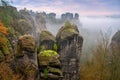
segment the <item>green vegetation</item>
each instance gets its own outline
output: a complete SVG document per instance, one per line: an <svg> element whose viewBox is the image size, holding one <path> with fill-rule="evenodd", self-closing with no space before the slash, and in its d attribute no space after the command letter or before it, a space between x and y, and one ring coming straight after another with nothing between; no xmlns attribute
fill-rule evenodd
<svg viewBox="0 0 120 80"><path fill-rule="evenodd" d="M46 50L45 46L43 45L41 45L40 48L41 51Z"/></svg>
<svg viewBox="0 0 120 80"><path fill-rule="evenodd" d="M73 25L69 22L71 21L66 21L64 25L64 26L68 27Z"/></svg>
<svg viewBox="0 0 120 80"><path fill-rule="evenodd" d="M40 35L40 42L44 41L45 40L50 40L55 41L55 37L48 31L44 30L46 31L42 31Z"/></svg>
<svg viewBox="0 0 120 80"><path fill-rule="evenodd" d="M62 71L59 69L51 67L48 67L48 71L52 73L56 73L60 75L58 76L62 76Z"/></svg>
<svg viewBox="0 0 120 80"><path fill-rule="evenodd" d="M57 51L58 49L58 47L56 43L54 43L53 48L53 50Z"/></svg>
<svg viewBox="0 0 120 80"><path fill-rule="evenodd" d="M7 12L7 11L2 12L4 13L0 13L0 18L5 25L6 27L10 27L11 25L12 18Z"/></svg>
<svg viewBox="0 0 120 80"><path fill-rule="evenodd" d="M10 45L9 41L6 36L4 36L3 34L2 39L4 42L1 43L0 41L0 47L3 54L6 55L10 54L10 49L9 51Z"/></svg>
<svg viewBox="0 0 120 80"><path fill-rule="evenodd" d="M56 52L52 50L44 50L40 52L40 55L43 56L48 56L46 57L54 56L58 55L57 52Z"/></svg>
<svg viewBox="0 0 120 80"><path fill-rule="evenodd" d="M49 77L48 76L49 71L46 67L46 69L44 69L44 77L45 79Z"/></svg>
<svg viewBox="0 0 120 80"><path fill-rule="evenodd" d="M77 26L73 24L68 21L66 22L65 22L64 26L60 28L60 30L58 32L56 37L62 39L62 40L75 34L79 35L79 32Z"/></svg>
<svg viewBox="0 0 120 80"><path fill-rule="evenodd" d="M93 54L91 59L90 60L88 54L86 54L85 60L88 60L82 64L81 63L80 71L81 69L80 76L81 80L120 80L120 75L119 77L120 71L120 46L119 48L115 47L115 44L114 46L115 50L113 49L110 50L110 47L109 42L110 44L109 40L110 41L108 36L106 35L102 35L102 39L101 37L99 44L95 47L97 48L92 49L91 53Z"/></svg>

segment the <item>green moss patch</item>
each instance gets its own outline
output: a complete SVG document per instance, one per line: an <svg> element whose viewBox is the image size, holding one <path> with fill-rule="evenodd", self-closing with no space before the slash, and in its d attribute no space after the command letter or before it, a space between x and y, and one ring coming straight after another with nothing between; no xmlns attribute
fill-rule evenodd
<svg viewBox="0 0 120 80"><path fill-rule="evenodd" d="M68 21L64 24L63 28L62 26L61 28L58 32L56 37L60 39L64 39L71 36L75 34L79 35L79 31L76 25L73 24Z"/></svg>
<svg viewBox="0 0 120 80"><path fill-rule="evenodd" d="M45 30L46 31L42 31L40 35L40 42L44 41L45 40L50 40L55 41L55 38L49 31Z"/></svg>
<svg viewBox="0 0 120 80"><path fill-rule="evenodd" d="M43 50L45 51L41 51L38 55L39 63L39 65L43 66L52 65L60 65L60 62L58 58L59 57L58 53L52 50Z"/></svg>
<svg viewBox="0 0 120 80"><path fill-rule="evenodd" d="M43 56L49 57L53 56L57 56L58 55L57 52L56 52L52 50L42 50L44 51L40 52L40 55Z"/></svg>

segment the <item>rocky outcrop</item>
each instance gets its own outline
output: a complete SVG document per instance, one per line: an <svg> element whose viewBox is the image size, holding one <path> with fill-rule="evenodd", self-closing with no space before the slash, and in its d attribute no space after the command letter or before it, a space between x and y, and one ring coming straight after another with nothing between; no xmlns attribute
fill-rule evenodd
<svg viewBox="0 0 120 80"><path fill-rule="evenodd" d="M46 29L46 21L44 17L40 13L34 13L34 12L33 13L30 11L26 9L24 9L19 11L20 17L21 19L24 19L25 21L30 24L30 26L32 26L30 29L27 30L30 32L30 34L34 35L35 38L37 38L39 34L41 31ZM26 26L25 27L26 27ZM31 28L32 28L32 29ZM30 30L31 29L31 30ZM24 31L24 30L23 31ZM26 32L26 31L25 32Z"/></svg>
<svg viewBox="0 0 120 80"><path fill-rule="evenodd" d="M40 78L40 79L45 80L45 79L50 80L60 80L58 79L62 78L62 73L59 59L57 58L59 58L59 54L56 52L52 50L43 50L45 51L41 51L38 55L39 64Z"/></svg>
<svg viewBox="0 0 120 80"><path fill-rule="evenodd" d="M46 20L44 16L42 14L38 13L35 15L34 25L35 23L37 33L39 33L44 30L46 30Z"/></svg>
<svg viewBox="0 0 120 80"><path fill-rule="evenodd" d="M80 35L78 29L76 25L69 23L71 22L66 22L64 26L59 30L57 35L56 38L57 43L58 47L58 52L60 55L60 59L62 68L63 76L64 76L63 80L79 80L79 66L80 62L79 64L81 50L82 50L83 39Z"/></svg>
<svg viewBox="0 0 120 80"><path fill-rule="evenodd" d="M50 32L46 31L42 31L40 35L40 43L39 47L40 47L38 55L38 60L39 64L38 62L39 67L40 77L41 80L58 80L62 78L61 64L60 63L59 58L59 54L55 51L57 50L57 46L55 42L55 38Z"/></svg>
<svg viewBox="0 0 120 80"><path fill-rule="evenodd" d="M24 19L19 19L16 23L17 26L13 28L15 28L15 30L20 31L18 32L22 35L27 34L31 34L33 29L32 30L33 27L31 23Z"/></svg>
<svg viewBox="0 0 120 80"><path fill-rule="evenodd" d="M113 36L111 41L111 45L120 47L120 31L117 31Z"/></svg>
<svg viewBox="0 0 120 80"><path fill-rule="evenodd" d="M113 57L114 54L114 58L116 55L117 57L120 51L120 31L117 31L113 36L111 40L110 47L110 51L109 56L112 57Z"/></svg>
<svg viewBox="0 0 120 80"><path fill-rule="evenodd" d="M36 62L37 57L37 54L35 50L35 41L33 37L29 35L23 35L25 36L21 36L17 42L14 56L14 60L13 64L10 64L15 66L12 66L12 69L16 72L14 73L21 75L22 80L35 80L38 78L36 77L38 72L37 65L37 60Z"/></svg>
<svg viewBox="0 0 120 80"><path fill-rule="evenodd" d="M40 51L43 50L53 50L54 49L55 41L55 37L48 31L42 31L40 35L40 42L39 40L40 44L39 42L40 46L39 44L40 50Z"/></svg>

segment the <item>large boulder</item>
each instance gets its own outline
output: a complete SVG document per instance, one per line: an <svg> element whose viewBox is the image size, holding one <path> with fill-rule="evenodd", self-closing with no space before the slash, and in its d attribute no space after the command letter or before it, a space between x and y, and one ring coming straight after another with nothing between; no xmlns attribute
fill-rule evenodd
<svg viewBox="0 0 120 80"><path fill-rule="evenodd" d="M39 61L40 73L41 79L42 79L57 80L61 78L62 76L62 72L60 68L61 68L59 58L59 54L56 52L52 50L43 50L45 51L41 51L38 55L38 61L39 59L38 63Z"/></svg>
<svg viewBox="0 0 120 80"><path fill-rule="evenodd" d="M78 80L79 78L79 66L80 54L82 49L83 39L81 35L80 37L79 31L76 25L73 24L69 22L66 22L64 26L59 30L57 35L56 38L57 43L58 47L58 53L60 54L60 58L62 69L63 74L64 72L64 76L63 80L71 80L69 79L74 80ZM68 76L70 77L67 77Z"/></svg>

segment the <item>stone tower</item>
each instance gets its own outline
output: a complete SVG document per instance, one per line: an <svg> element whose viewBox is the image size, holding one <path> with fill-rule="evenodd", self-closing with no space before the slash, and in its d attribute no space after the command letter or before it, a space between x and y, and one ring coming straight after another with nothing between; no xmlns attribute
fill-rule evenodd
<svg viewBox="0 0 120 80"><path fill-rule="evenodd" d="M62 27L61 28L58 32L56 38L57 43L58 47L58 52L60 55L60 59L62 68L63 76L64 76L62 80L79 80L79 68L80 58L80 54L82 49L83 39L81 35L80 37L79 31L76 25L69 23L71 22L66 22L64 26Z"/></svg>

